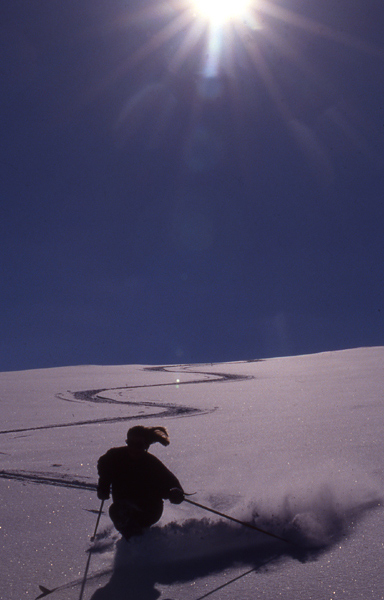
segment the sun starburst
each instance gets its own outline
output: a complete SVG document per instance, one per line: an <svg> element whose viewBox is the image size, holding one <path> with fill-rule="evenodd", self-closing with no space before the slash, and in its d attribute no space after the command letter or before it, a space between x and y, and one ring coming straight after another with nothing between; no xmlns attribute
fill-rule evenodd
<svg viewBox="0 0 384 600"><path fill-rule="evenodd" d="M119 127L123 128L125 123L138 123L137 115L146 113L155 102L166 98L168 85L180 74L195 82L195 94L202 102L211 100L224 89L222 85L216 85L220 79L227 82L226 102L240 105L242 97L241 85L245 82L244 71L265 90L290 133L306 154L312 153L326 162L320 143L302 119L299 110L301 103L300 88L311 88L312 99L332 93L326 74L312 65L301 49L308 39L315 37L363 52L383 57L383 51L347 34L338 31L290 8L289 3L272 0L163 0L157 1L135 11L128 10L118 25L123 29L142 32L142 43L138 42L124 60L110 73L103 86L109 85L133 70L139 70L153 61L159 66L159 58L163 61L164 78L135 90L121 111ZM162 107L156 122L156 128L166 128L171 110L169 103ZM344 121L338 116L338 126ZM139 127L131 125L126 130ZM235 108L233 114L241 112Z"/></svg>

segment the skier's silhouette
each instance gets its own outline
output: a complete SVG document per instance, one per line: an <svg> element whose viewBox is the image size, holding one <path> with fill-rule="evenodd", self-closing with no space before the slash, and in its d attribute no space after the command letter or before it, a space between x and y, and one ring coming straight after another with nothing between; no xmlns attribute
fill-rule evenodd
<svg viewBox="0 0 384 600"><path fill-rule="evenodd" d="M181 484L174 474L170 472L160 460L148 452L149 446L153 443L158 442L165 446L170 442L167 430L163 427L155 427L135 426L128 430L126 445L122 447L112 448L98 460L98 466L99 480L97 489L98 499L105 500L109 498L111 487L113 502L109 511L110 516L117 530L127 539L134 535L142 533L143 529L151 526L159 520L163 511L163 500L168 499L171 503L180 504L184 498L184 494Z"/></svg>

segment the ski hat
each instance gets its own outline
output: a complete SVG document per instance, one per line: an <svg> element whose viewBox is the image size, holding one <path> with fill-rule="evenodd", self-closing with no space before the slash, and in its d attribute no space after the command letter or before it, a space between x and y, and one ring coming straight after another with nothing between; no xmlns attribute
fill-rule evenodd
<svg viewBox="0 0 384 600"><path fill-rule="evenodd" d="M134 438L141 438L145 442L148 447L152 444L158 442L165 446L169 445L170 441L168 432L166 428L161 426L155 427L148 427L140 425L132 427L128 430L127 435L127 444Z"/></svg>

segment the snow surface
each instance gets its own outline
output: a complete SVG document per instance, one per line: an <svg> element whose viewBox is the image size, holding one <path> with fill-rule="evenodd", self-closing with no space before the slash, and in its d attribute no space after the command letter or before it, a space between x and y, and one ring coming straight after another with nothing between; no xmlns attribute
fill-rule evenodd
<svg viewBox="0 0 384 600"><path fill-rule="evenodd" d="M3 420L0 439L1 469L1 599L10 600L39 597L39 584L54 591L45 598L101 600L200 600L208 596L213 599L272 600L384 599L383 459L384 455L384 348L368 348L260 361L157 367L133 366L93 366L1 373L0 384ZM143 536L127 543L113 530L105 509L94 545L90 542L100 504L95 493L97 458L112 446L123 445L127 428L137 423L168 426L172 444L166 448L153 446L153 452L178 476L191 499L293 541L291 545L230 522L187 503L177 506L166 503L163 519Z"/></svg>

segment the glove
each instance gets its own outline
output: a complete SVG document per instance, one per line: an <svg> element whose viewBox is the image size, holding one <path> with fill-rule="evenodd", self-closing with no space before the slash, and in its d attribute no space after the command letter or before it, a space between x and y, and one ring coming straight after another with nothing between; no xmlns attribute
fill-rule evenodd
<svg viewBox="0 0 384 600"><path fill-rule="evenodd" d="M101 500L108 500L110 497L109 487L98 485L97 490L97 497Z"/></svg>
<svg viewBox="0 0 384 600"><path fill-rule="evenodd" d="M169 492L169 499L172 504L180 504L184 499L184 492L179 488L172 488Z"/></svg>

